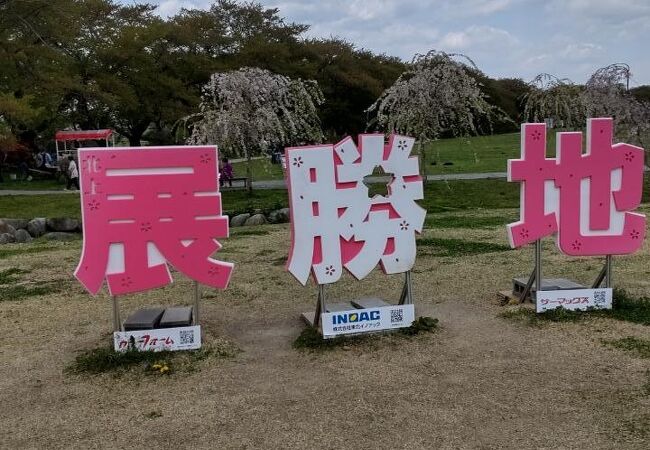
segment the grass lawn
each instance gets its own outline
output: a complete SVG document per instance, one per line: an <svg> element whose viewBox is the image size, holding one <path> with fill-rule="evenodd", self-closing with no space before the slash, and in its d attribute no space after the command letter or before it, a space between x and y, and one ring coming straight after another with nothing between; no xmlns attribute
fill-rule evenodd
<svg viewBox="0 0 650 450"><path fill-rule="evenodd" d="M462 138L444 139L430 143L427 147L427 154L426 161L428 174L505 172L507 168L507 159L520 158L520 133L503 134ZM556 133L562 130L552 130L547 133L547 157L555 157ZM443 165L446 163L453 163L450 165Z"/></svg>
<svg viewBox="0 0 650 450"><path fill-rule="evenodd" d="M22 180L10 180L6 173L4 175L4 182L0 182L0 190L61 190L66 186L65 182L61 182L51 179L34 179L30 181Z"/></svg>
<svg viewBox="0 0 650 450"><path fill-rule="evenodd" d="M506 159L519 156L519 133L506 134L463 138L443 139L429 144L427 148L427 174L502 172L506 170ZM283 178L283 172L280 164L271 164L270 158L252 159L251 164L253 179L257 181ZM64 185L51 180L15 181L11 182L5 176L5 183L0 183L0 189L61 189ZM246 162L235 162L233 166L235 177L246 177ZM549 133L549 148L554 149L554 133ZM444 165L444 163L453 163L453 165Z"/></svg>
<svg viewBox="0 0 650 450"><path fill-rule="evenodd" d="M47 195L34 195L0 196L0 217L15 218L56 217L80 217L79 194L49 194ZM277 209L288 206L287 190L256 190L250 197L244 190L238 191L233 191L224 192L222 197L224 210L230 214L235 214L260 209L266 210Z"/></svg>
<svg viewBox="0 0 650 450"><path fill-rule="evenodd" d="M284 175L280 164L271 164L269 157L262 159L254 159L250 161L252 172L253 180L257 181L277 179L282 179ZM233 163L233 171L235 177L246 177L246 168L247 162L243 162L239 162Z"/></svg>
<svg viewBox="0 0 650 450"><path fill-rule="evenodd" d="M418 256L412 275L416 315L440 319L434 332L408 336L393 334L352 338L332 348L294 348L305 328L298 315L314 310L317 290L313 284L303 287L285 269L290 229L288 224L241 229L219 242L224 246L215 257L236 264L228 289L202 288L201 326L203 347L201 351L119 356L110 351L111 303L106 290L92 298L72 276L81 251L81 242L35 242L2 246L17 251L0 254L0 385L2 437L5 448L339 448L541 448L646 449L650 432L648 353L648 326L631 318L586 314L578 321L541 321L530 326L531 307L500 306L495 293L511 286L511 277L529 272L533 249L509 250L499 218L516 216L516 209L470 209L434 214L441 227L427 229L418 240ZM371 296L395 302L402 288L403 276L386 276L378 268L360 283L347 274L327 288L328 302ZM161 289L119 297L122 319L144 307L192 304L192 282L173 270L174 283ZM615 260L615 283L631 294L628 302L650 295L647 275L650 259L647 242L644 251ZM544 241L545 273L590 283L599 271L603 258L569 258L559 255L551 239ZM634 301L634 317L648 317L649 303Z"/></svg>
<svg viewBox="0 0 650 450"><path fill-rule="evenodd" d="M445 182L429 182L426 188L424 200L419 203L430 212L435 212L473 208L502 208L518 206L519 194L518 186L502 180L460 180ZM0 217L19 218L48 217L80 217L79 196L75 194L19 196L0 196ZM245 190L229 191L222 193L223 209L231 215L256 209L270 210L288 206L287 190L254 190L254 192L250 197Z"/></svg>
<svg viewBox="0 0 650 450"><path fill-rule="evenodd" d="M462 138L444 139L429 143L426 149L426 174L467 173L505 172L507 168L507 159L519 157L520 151L520 133L511 133L510 134L494 135Z"/></svg>
<svg viewBox="0 0 650 450"><path fill-rule="evenodd" d="M80 213L79 194L49 194L47 195L6 195L0 196L0 217L29 219L37 217L69 217L80 218Z"/></svg>
<svg viewBox="0 0 650 450"><path fill-rule="evenodd" d="M443 139L429 143L427 147L426 168L427 174L433 175L440 174L505 172L507 168L507 159L517 158L520 154L520 133L510 133L509 134ZM251 168L254 181L283 179L283 172L280 164L271 164L269 158L251 160ZM61 189L64 185L51 180L15 181L11 182L5 176L5 182L0 184L0 190L7 189L27 189L31 190L46 189ZM555 154L555 133L559 130L553 130L547 134L547 148L549 157ZM233 166L235 177L246 177L246 162L235 162Z"/></svg>
<svg viewBox="0 0 650 450"><path fill-rule="evenodd" d="M428 182L425 191L425 199L419 202L429 213L475 209L514 208L519 207L519 185L504 180L486 179L484 180L457 180ZM0 217L17 218L50 217L80 217L79 196L75 194L52 194L50 195L18 196L0 196ZM287 190L267 190L257 189L250 197L245 190L233 190L222 193L223 210L230 215L246 212L251 212L256 209L271 210L288 206ZM650 203L650 181L647 174L644 186L643 203ZM380 185L373 185L372 191L378 193L386 190Z"/></svg>
<svg viewBox="0 0 650 450"><path fill-rule="evenodd" d="M503 172L507 171L507 159L519 158L520 152L520 133L508 133L510 134L444 139L427 144L426 170L428 174L433 175L440 174ZM254 180L282 179L283 173L279 164L271 164L269 159L259 159L251 161ZM548 133L547 149L549 157L554 154L555 144L555 135L556 129ZM233 164L236 176L246 176L246 162L241 162Z"/></svg>

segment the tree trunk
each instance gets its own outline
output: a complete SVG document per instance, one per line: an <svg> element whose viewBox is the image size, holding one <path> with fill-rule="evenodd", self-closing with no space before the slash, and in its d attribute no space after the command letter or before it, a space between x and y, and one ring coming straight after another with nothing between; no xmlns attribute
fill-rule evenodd
<svg viewBox="0 0 650 450"><path fill-rule="evenodd" d="M419 148L418 149L418 153L420 157L420 173L422 177L422 181L424 186L426 186L427 182L427 173L426 160L427 162L426 155L425 147L423 144L422 140L419 140L418 143Z"/></svg>
<svg viewBox="0 0 650 450"><path fill-rule="evenodd" d="M129 140L129 145L132 146L137 147L141 146L142 137L149 127L152 121L145 119L138 122L131 124L125 132L119 133L126 136ZM118 128L118 132L120 131Z"/></svg>
<svg viewBox="0 0 650 450"><path fill-rule="evenodd" d="M141 146L141 141L142 133L138 134L139 135L132 134L128 136L129 141L129 145L133 147L137 147Z"/></svg>
<svg viewBox="0 0 650 450"><path fill-rule="evenodd" d="M247 187L247 191L249 195L251 195L253 191L252 182L253 182L252 173L252 169L251 164L252 160L252 156L247 151L246 162L246 167Z"/></svg>

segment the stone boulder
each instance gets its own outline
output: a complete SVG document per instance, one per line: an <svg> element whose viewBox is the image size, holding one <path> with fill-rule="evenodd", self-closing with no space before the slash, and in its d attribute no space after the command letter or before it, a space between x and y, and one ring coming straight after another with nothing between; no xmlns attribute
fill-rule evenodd
<svg viewBox="0 0 650 450"><path fill-rule="evenodd" d="M281 209L272 211L268 217L268 221L273 224L287 223L290 222L290 208L283 208Z"/></svg>
<svg viewBox="0 0 650 450"><path fill-rule="evenodd" d="M15 238L14 235L7 233L1 233L0 236L0 244L4 244L11 243L15 242Z"/></svg>
<svg viewBox="0 0 650 450"><path fill-rule="evenodd" d="M28 222L27 230L31 236L36 238L41 236L45 234L47 229L46 224L46 218L34 218Z"/></svg>
<svg viewBox="0 0 650 450"><path fill-rule="evenodd" d="M244 225L247 220L251 217L251 215L247 213L243 214L240 214L235 216L231 219L230 226L233 227L239 227Z"/></svg>
<svg viewBox="0 0 650 450"><path fill-rule="evenodd" d="M2 218L4 219L0 219L0 222L4 222L14 227L16 230L21 229L26 229L28 224L29 220L25 219L20 219Z"/></svg>
<svg viewBox="0 0 650 450"><path fill-rule="evenodd" d="M0 220L0 234L10 234L11 236L15 236L16 229L11 225L3 220Z"/></svg>
<svg viewBox="0 0 650 450"><path fill-rule="evenodd" d="M268 223L265 216L262 214L255 214L246 220L244 225L247 226L253 226L262 225Z"/></svg>
<svg viewBox="0 0 650 450"><path fill-rule="evenodd" d="M58 218L48 218L46 222L46 227L50 230L58 232L71 232L79 230L79 220L72 218L60 217Z"/></svg>
<svg viewBox="0 0 650 450"><path fill-rule="evenodd" d="M43 238L47 240L60 241L69 241L77 239L77 235L75 233L63 232L50 232L43 235Z"/></svg>
<svg viewBox="0 0 650 450"><path fill-rule="evenodd" d="M29 232L23 229L17 229L15 235L15 242L20 243L27 243L32 241L33 239Z"/></svg>

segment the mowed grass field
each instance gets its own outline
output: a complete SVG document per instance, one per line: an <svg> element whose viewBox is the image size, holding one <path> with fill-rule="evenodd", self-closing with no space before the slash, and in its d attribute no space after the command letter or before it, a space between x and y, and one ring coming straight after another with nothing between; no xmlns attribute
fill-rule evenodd
<svg viewBox="0 0 650 450"><path fill-rule="evenodd" d="M520 133L511 133L506 134L444 139L428 143L426 147L426 173L432 175L466 173L506 172L507 168L507 160L520 157ZM271 164L270 158L254 159L250 162L253 180L258 181L283 179L284 175L280 164ZM0 190L15 189L13 190L60 189L64 188L64 183L51 180L11 181L5 176L5 182L0 184ZM547 134L547 156L554 156L556 132L561 130L550 130ZM233 164L235 177L246 177L246 162L237 162Z"/></svg>
<svg viewBox="0 0 650 450"><path fill-rule="evenodd" d="M519 199L519 185L501 180L460 180L444 182L429 182L425 189L425 198L419 203L430 212L460 209L475 208L517 207ZM0 217L21 218L44 217L80 217L79 194L64 194L0 196ZM257 189L250 195L242 190L230 190L222 192L222 202L223 210L231 215L243 212L250 212L256 209L270 210L289 206L287 190L267 190ZM387 191L382 184L372 185L371 195Z"/></svg>
<svg viewBox="0 0 650 450"><path fill-rule="evenodd" d="M500 306L495 292L509 288L511 277L530 273L533 249L509 250L503 225L518 215L516 208L468 208L429 214L425 231L418 239L418 259L412 274L417 315L439 318L438 330L414 336L386 335L350 341L327 350L294 349L293 344L304 328L299 314L314 309L317 289L311 284L303 288L285 269L290 231L289 224L235 229L215 257L236 264L228 290L203 289L202 323L204 347L202 351L118 368L107 356L111 327L110 297L105 291L91 298L71 276L81 252L81 241L3 245L0 252L0 378L2 446L8 448L271 448L275 449L338 448L488 448L535 449L539 448L646 449L650 435L650 360L648 332L650 301L627 321L589 313L571 321L531 320L531 307ZM396 302L402 286L402 276L387 276L376 270L360 283L347 276L327 290L329 302L375 295ZM146 306L192 304L192 283L175 271L173 286L120 298L122 317ZM614 258L615 282L633 297L649 296L650 247L649 242L634 256ZM558 254L550 238L544 244L545 276L561 276L590 284L602 266L602 258L569 258ZM170 369L162 374L153 362Z"/></svg>
<svg viewBox="0 0 650 450"><path fill-rule="evenodd" d="M427 144L426 149L426 173L431 175L465 173L505 172L507 168L507 159L518 158L520 154L520 133L511 133L509 134L493 135L461 138L443 139ZM270 159L251 160L251 167L254 180L283 179L282 167L278 164L271 164ZM547 133L547 147L549 156L553 155L555 148L555 129ZM246 162L238 162L233 165L236 176L246 176Z"/></svg>
<svg viewBox="0 0 650 450"><path fill-rule="evenodd" d="M431 213L455 210L497 208L513 208L519 206L519 183L509 183L503 179L487 179L483 180L456 180L427 182L424 193L424 199L418 203ZM0 196L0 217L15 218L54 217L80 217L79 194L64 194ZM251 212L256 209L268 210L289 207L287 190L269 190L257 189L250 195L242 190L230 190L222 192L222 205L225 213L232 215L244 212ZM646 175L644 185L643 202L650 202L650 178ZM386 193L385 187L379 183L371 186L370 195Z"/></svg>

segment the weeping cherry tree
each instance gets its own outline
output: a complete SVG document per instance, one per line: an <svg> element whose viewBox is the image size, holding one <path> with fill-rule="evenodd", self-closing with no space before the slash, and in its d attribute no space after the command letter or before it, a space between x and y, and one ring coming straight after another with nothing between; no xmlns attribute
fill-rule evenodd
<svg viewBox="0 0 650 450"><path fill-rule="evenodd" d="M319 143L323 141L323 134L316 108L324 102L323 95L316 81L293 79L258 68L243 68L235 71L213 74L203 90L200 112L185 119L191 124L192 132L188 143L197 144L217 144L225 155L247 159L247 174L249 191L252 183L251 156L262 154L270 149L288 145Z"/></svg>
<svg viewBox="0 0 650 450"><path fill-rule="evenodd" d="M472 75L481 73L472 60L463 55L446 53L433 50L424 55L416 55L408 67L391 87L384 91L374 104L368 108L369 119L368 127L413 136L418 142L422 173L426 174L424 144L438 139L443 135L458 136L477 135L490 130L495 117L506 118L505 113L488 103L486 95L481 91L480 85Z"/></svg>
<svg viewBox="0 0 650 450"><path fill-rule="evenodd" d="M543 73L536 76L529 84L531 89L524 97L524 114L525 120L539 123L547 119L551 119L562 128L579 128L584 126L586 118L582 102L584 87L574 84L570 79L560 79L550 74Z"/></svg>
<svg viewBox="0 0 650 450"><path fill-rule="evenodd" d="M527 121L540 122L547 118L551 118L563 128L574 129L581 129L585 126L587 117L613 117L615 124L616 139L648 148L650 129L650 104L639 101L628 92L628 84L630 76L629 66L625 64L613 64L595 71L584 86L577 85L566 79L560 79L548 74L540 74L530 83L531 89L525 99L525 117Z"/></svg>
<svg viewBox="0 0 650 450"><path fill-rule="evenodd" d="M647 148L650 143L648 134L650 133L650 104L638 101L629 93L628 85L631 74L629 66L625 64L613 64L597 70L586 83L582 99L586 117L613 117L616 125L616 137L629 143L643 146Z"/></svg>

